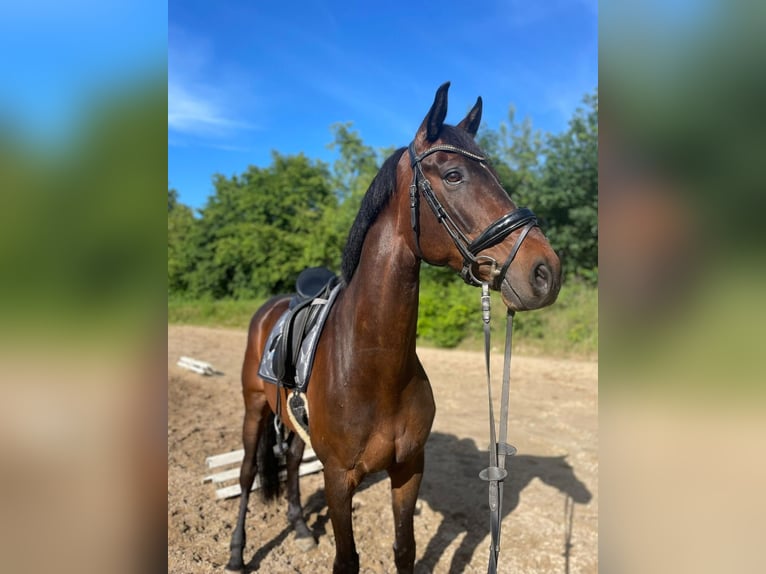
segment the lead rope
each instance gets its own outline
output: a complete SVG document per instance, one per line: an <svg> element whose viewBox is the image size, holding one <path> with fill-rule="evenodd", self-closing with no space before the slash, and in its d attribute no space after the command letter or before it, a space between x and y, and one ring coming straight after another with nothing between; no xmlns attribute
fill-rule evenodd
<svg viewBox="0 0 766 574"><path fill-rule="evenodd" d="M484 282L482 286L482 314L484 325L485 357L489 407L490 437L489 455L490 465L479 473L480 479L489 482L490 527L491 541L488 574L496 574L501 530L503 491L503 482L509 473L505 470L506 457L516 454L516 448L506 442L507 438L508 400L509 395L512 330L514 312L509 309L507 315L506 337L501 402L499 441L497 441L491 386L490 355L490 299L488 283Z"/></svg>

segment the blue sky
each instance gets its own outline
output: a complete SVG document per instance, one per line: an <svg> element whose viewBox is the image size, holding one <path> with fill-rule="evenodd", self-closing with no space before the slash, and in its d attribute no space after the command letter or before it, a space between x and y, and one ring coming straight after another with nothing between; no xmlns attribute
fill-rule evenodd
<svg viewBox="0 0 766 574"><path fill-rule="evenodd" d="M244 172L248 165L268 166L272 149L284 154L302 153L331 163L337 155L326 147L332 138L329 127L336 122L352 122L366 144L376 147L407 145L428 109L438 85L451 80L449 123L456 123L481 94L484 101L484 123L495 129L507 118L509 104L516 106L518 118L529 116L535 128L556 132L563 130L583 95L597 87L597 0L502 0L478 3L439 1L415 2L392 6L387 3L322 1L288 2L223 1L219 2L170 0L168 14L168 184L179 191L180 200L199 209L213 190L211 179L216 172L229 176Z"/></svg>

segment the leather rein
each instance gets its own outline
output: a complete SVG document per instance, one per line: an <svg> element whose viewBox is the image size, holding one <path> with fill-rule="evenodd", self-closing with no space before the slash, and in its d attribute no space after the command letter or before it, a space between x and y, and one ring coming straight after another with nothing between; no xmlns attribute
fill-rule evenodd
<svg viewBox="0 0 766 574"><path fill-rule="evenodd" d="M419 197L421 193L438 220L442 224L463 257L463 265L460 275L467 284L482 287L481 302L484 327L485 359L488 394L490 431L489 466L479 473L480 478L489 483L490 528L491 540L488 574L496 574L498 561L502 519L503 481L508 475L506 468L506 457L516 454L516 448L507 443L508 400L509 396L512 334L514 312L509 309L507 313L506 335L502 383L499 437L497 437L491 386L490 357L490 283L477 278L474 268L482 264L492 265L491 275L494 289L498 289L524 240L531 229L539 224L533 212L526 208L518 208L501 217L490 225L473 240L468 239L439 201L421 167L421 161L426 157L439 151L458 153L479 163L488 170L485 157L450 145L436 145L416 156L413 141L408 147L413 176L410 192L411 222L414 231L417 255L424 260L419 241ZM522 230L517 238L509 255L499 269L497 260L479 253L503 241L518 228Z"/></svg>

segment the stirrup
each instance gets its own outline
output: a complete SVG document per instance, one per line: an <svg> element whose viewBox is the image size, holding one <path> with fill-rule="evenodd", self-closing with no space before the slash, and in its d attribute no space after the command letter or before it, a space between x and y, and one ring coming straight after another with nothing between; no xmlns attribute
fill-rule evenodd
<svg viewBox="0 0 766 574"><path fill-rule="evenodd" d="M284 440L284 436L283 432L284 428L282 424L279 416L277 415L274 420L274 425L276 433L276 443L273 447L273 452L276 457L280 457L284 456L288 449L288 443Z"/></svg>

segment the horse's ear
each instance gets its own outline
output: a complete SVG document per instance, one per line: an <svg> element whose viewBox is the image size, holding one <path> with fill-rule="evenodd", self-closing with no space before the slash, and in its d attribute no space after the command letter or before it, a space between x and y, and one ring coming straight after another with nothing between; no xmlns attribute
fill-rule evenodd
<svg viewBox="0 0 766 574"><path fill-rule="evenodd" d="M468 113L464 119L456 126L468 132L473 137L475 137L478 131L481 122L482 110L482 98L479 96L473 108Z"/></svg>
<svg viewBox="0 0 766 574"><path fill-rule="evenodd" d="M440 86L436 93L434 101L429 111L419 129L416 136L417 143L423 145L427 142L431 143L437 140L441 131L447 112L447 107L448 99L447 94L451 82L447 82Z"/></svg>

